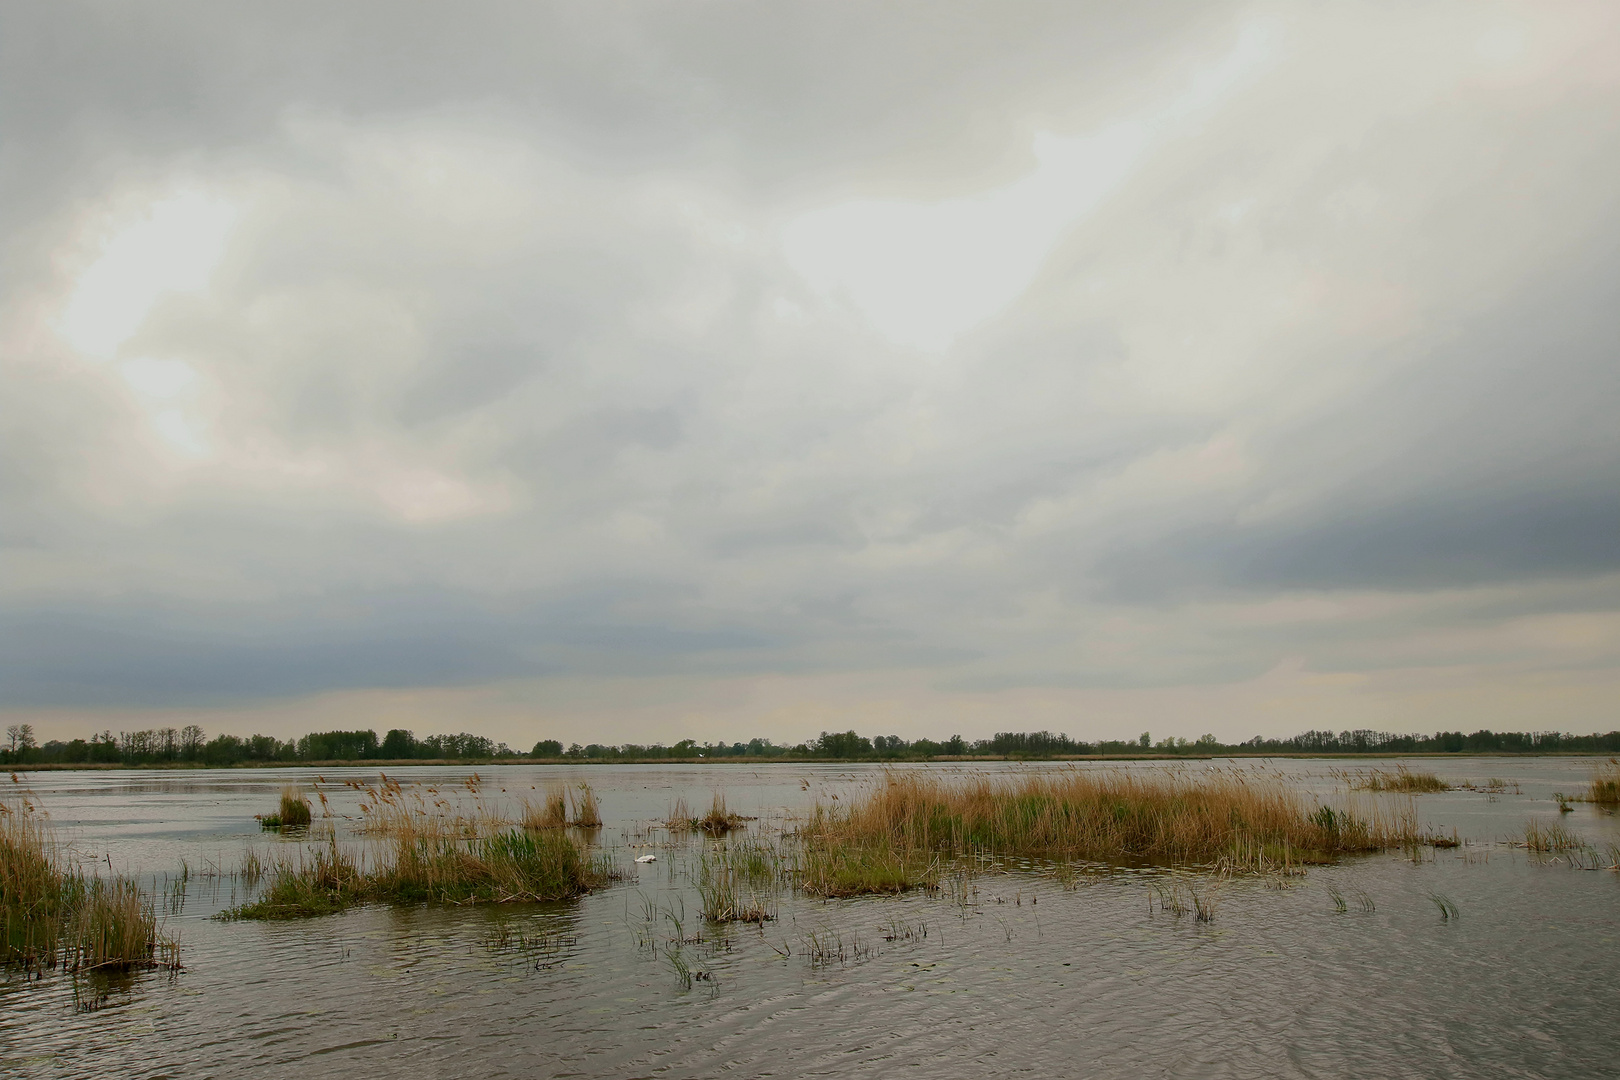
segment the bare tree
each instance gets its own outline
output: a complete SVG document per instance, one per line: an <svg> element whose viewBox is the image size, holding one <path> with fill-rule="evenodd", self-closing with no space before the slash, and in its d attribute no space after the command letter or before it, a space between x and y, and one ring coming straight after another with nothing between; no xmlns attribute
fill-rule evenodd
<svg viewBox="0 0 1620 1080"><path fill-rule="evenodd" d="M18 735L13 749L24 750L31 749L36 746L34 731L31 724L22 724L17 727Z"/></svg>
<svg viewBox="0 0 1620 1080"><path fill-rule="evenodd" d="M17 749L21 738L21 725L9 725L6 730L6 735L9 743L8 750L14 753Z"/></svg>

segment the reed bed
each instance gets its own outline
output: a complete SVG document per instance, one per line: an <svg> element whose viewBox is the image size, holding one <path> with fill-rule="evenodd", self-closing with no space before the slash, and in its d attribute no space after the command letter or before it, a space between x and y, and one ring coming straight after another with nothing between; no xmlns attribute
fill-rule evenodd
<svg viewBox="0 0 1620 1080"><path fill-rule="evenodd" d="M568 812L565 789L559 785L554 785L548 788L541 803L536 805L527 799L523 800L523 811L520 819L523 827L529 830L536 830L562 828L567 824Z"/></svg>
<svg viewBox="0 0 1620 1080"><path fill-rule="evenodd" d="M950 782L919 774L890 774L880 786L836 806L818 805L802 829L804 885L809 891L830 896L896 891L937 881L941 860L986 852L1005 856L1146 866L1211 866L1229 870L1262 870L1295 864L1331 862L1344 855L1425 843L1410 808L1393 812L1379 806L1312 807L1301 794L1280 781L1228 773L1132 772L1117 770L1067 770L998 779L985 778Z"/></svg>
<svg viewBox="0 0 1620 1080"><path fill-rule="evenodd" d="M1360 790L1414 794L1436 793L1453 790L1451 786L1431 772L1416 772L1403 765L1399 765L1393 770L1381 770L1375 769L1350 776L1351 786Z"/></svg>
<svg viewBox="0 0 1620 1080"><path fill-rule="evenodd" d="M288 919L333 913L359 904L482 903L538 902L572 898L608 882L613 872L604 860L590 857L580 843L561 830L513 830L484 834L487 818L462 819L452 815L414 813L404 805L393 808L375 840L357 856L332 840L326 845L278 863L269 870L269 882L259 899L231 910L227 917L251 919Z"/></svg>
<svg viewBox="0 0 1620 1080"><path fill-rule="evenodd" d="M108 970L179 966L177 942L158 931L155 905L132 880L120 877L103 880L64 866L43 817L27 801L0 805L0 963L36 970L62 965L73 971Z"/></svg>
<svg viewBox="0 0 1620 1080"><path fill-rule="evenodd" d="M703 832L711 836L720 837L743 827L746 822L754 819L743 816L729 810L724 792L713 791L710 811L703 818L693 815L684 797L677 798L664 824L671 833Z"/></svg>
<svg viewBox="0 0 1620 1080"><path fill-rule="evenodd" d="M1524 846L1531 851L1541 853L1552 853L1584 848L1586 844L1579 837L1559 822L1543 823L1535 819L1526 823Z"/></svg>
<svg viewBox="0 0 1620 1080"><path fill-rule="evenodd" d="M1620 805L1620 759L1611 758L1596 768L1585 800L1596 804L1612 806Z"/></svg>
<svg viewBox="0 0 1620 1080"><path fill-rule="evenodd" d="M677 797L672 806L664 824L666 829L672 833L683 833L693 831L697 828L697 820L691 812L685 797Z"/></svg>
<svg viewBox="0 0 1620 1080"><path fill-rule="evenodd" d="M736 813L729 811L724 793L716 790L712 796L710 812L695 823L695 828L712 836L722 836L734 830L742 827L746 819Z"/></svg>
<svg viewBox="0 0 1620 1080"><path fill-rule="evenodd" d="M513 824L499 808L484 801L475 776L463 785L473 797L470 806L462 799L453 799L432 786L406 791L398 781L381 774L378 785L355 784L370 797L359 804L362 817L358 832L373 838L414 837L426 831L452 834L463 841L487 837ZM534 807L526 800L523 804L525 816ZM550 812L542 806L542 814Z"/></svg>
<svg viewBox="0 0 1620 1080"><path fill-rule="evenodd" d="M312 819L311 806L298 787L289 785L283 788L280 794L278 810L259 817L262 828L269 829L292 828L308 828Z"/></svg>
<svg viewBox="0 0 1620 1080"><path fill-rule="evenodd" d="M595 794L589 784L580 784L571 797L573 811L571 823L576 827L593 829L602 827L603 823Z"/></svg>

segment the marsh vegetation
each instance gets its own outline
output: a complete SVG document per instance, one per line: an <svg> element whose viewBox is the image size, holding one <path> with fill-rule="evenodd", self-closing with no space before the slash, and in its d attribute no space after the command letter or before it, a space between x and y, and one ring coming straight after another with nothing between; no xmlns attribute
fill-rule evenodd
<svg viewBox="0 0 1620 1080"><path fill-rule="evenodd" d="M1072 770L1002 778L949 781L921 774L893 774L864 794L832 805L818 804L802 828L804 888L823 896L847 896L933 886L946 862L982 851L1051 861L1143 866L1202 866L1231 872L1335 861L1344 855L1410 846L1427 840L1410 809L1392 810L1382 805L1316 806L1282 781L1230 773L1132 772L1109 770Z"/></svg>
<svg viewBox="0 0 1620 1080"><path fill-rule="evenodd" d="M296 786L287 786L282 789L277 810L259 817L261 827L265 829L300 828L308 828L312 820L311 805Z"/></svg>
<svg viewBox="0 0 1620 1080"><path fill-rule="evenodd" d="M43 817L27 798L0 803L0 954L0 963L36 971L61 965L72 971L98 971L179 965L177 942L159 932L154 903L129 878L88 876L67 864Z"/></svg>
<svg viewBox="0 0 1620 1080"><path fill-rule="evenodd" d="M468 785L475 797L470 809L449 802L435 789L406 795L399 784L385 778L379 787L366 789L372 801L362 805L365 842L352 850L335 838L259 869L267 882L258 898L229 910L228 918L279 919L329 914L363 903L501 903L547 901L576 897L609 881L613 872L607 860L592 856L578 838L550 824L555 809L542 806L536 816L538 827L509 828L507 820L479 797L477 783ZM596 815L594 796L575 804L575 816Z"/></svg>
<svg viewBox="0 0 1620 1080"><path fill-rule="evenodd" d="M676 800L665 820L665 828L672 833L701 832L713 836L724 836L733 831L742 828L749 819L729 810L725 794L717 790L712 793L710 810L702 818L693 815L684 797Z"/></svg>
<svg viewBox="0 0 1620 1080"><path fill-rule="evenodd" d="M1588 802L1608 806L1620 806L1620 759L1611 758L1595 768L1586 798Z"/></svg>
<svg viewBox="0 0 1620 1080"><path fill-rule="evenodd" d="M1451 790L1452 786L1441 779L1432 772L1412 770L1404 765L1398 765L1392 770L1374 769L1349 775L1350 786L1359 790L1416 794L1437 793Z"/></svg>
<svg viewBox="0 0 1620 1080"><path fill-rule="evenodd" d="M227 917L245 919L287 919L334 913L364 903L416 904L423 903L469 904L551 901L576 897L609 881L612 868L590 856L576 840L562 832L515 829L475 840L465 840L453 830L428 829L390 836L382 846L369 846L356 855L334 840L271 865L266 872L267 883L258 899L230 910Z"/></svg>

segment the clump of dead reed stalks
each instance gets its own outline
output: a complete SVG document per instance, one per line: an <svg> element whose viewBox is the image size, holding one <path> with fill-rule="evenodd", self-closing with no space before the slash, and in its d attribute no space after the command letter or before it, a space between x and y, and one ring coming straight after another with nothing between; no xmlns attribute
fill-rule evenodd
<svg viewBox="0 0 1620 1080"><path fill-rule="evenodd" d="M63 865L43 817L26 801L0 804L0 963L38 971L61 964L73 971L114 970L163 966L178 968L178 943L158 931L155 906L134 881L120 877L105 879L90 877Z"/></svg>
<svg viewBox="0 0 1620 1080"><path fill-rule="evenodd" d="M311 805L296 786L288 785L281 790L278 810L258 817L262 828L269 829L292 828L307 828L312 820Z"/></svg>
<svg viewBox="0 0 1620 1080"><path fill-rule="evenodd" d="M328 914L362 903L496 903L545 901L573 898L607 882L613 873L604 860L591 858L580 843L561 830L520 829L481 835L482 822L398 809L364 855L371 855L371 866L332 839L327 845L277 863L269 872L269 882L259 899L229 911L227 918L280 919Z"/></svg>
<svg viewBox="0 0 1620 1080"><path fill-rule="evenodd" d="M603 824L596 797L590 785L582 783L571 794L571 801L573 810L571 824L580 828L600 828Z"/></svg>
<svg viewBox="0 0 1620 1080"><path fill-rule="evenodd" d="M1376 792L1392 792L1414 794L1445 792L1451 790L1451 786L1431 772L1414 772L1404 765L1398 765L1393 771L1373 769L1350 777L1351 786L1358 789Z"/></svg>
<svg viewBox="0 0 1620 1080"><path fill-rule="evenodd" d="M1620 759L1612 758L1596 767L1591 781L1585 801L1597 804L1613 806L1620 805Z"/></svg>
<svg viewBox="0 0 1620 1080"><path fill-rule="evenodd" d="M671 833L703 832L711 836L724 836L739 828L752 819L729 811L724 793L716 790L712 796L711 807L708 813L701 818L693 815L684 797L677 798L664 824Z"/></svg>
<svg viewBox="0 0 1620 1080"><path fill-rule="evenodd" d="M824 895L852 895L867 891L895 891L937 879L939 859L983 852L1050 860L1173 866L1218 866L1228 871L1332 861L1343 855L1411 845L1422 839L1410 809L1310 807L1303 795L1278 780L1227 773L1191 773L1176 771L1067 770L997 779L984 778L950 782L919 774L891 774L873 790L833 806L819 804L801 830L805 888Z"/></svg>
<svg viewBox="0 0 1620 1080"><path fill-rule="evenodd" d="M739 815L728 810L724 792L714 791L712 798L710 812L694 824L696 828L712 836L722 836L734 830L742 827L746 819Z"/></svg>
<svg viewBox="0 0 1620 1080"><path fill-rule="evenodd" d="M358 804L363 817L358 831L369 837L414 836L425 830L452 834L466 840L489 836L512 824L500 809L485 802L479 790L479 777L475 774L462 785L472 797L470 805L460 798L453 798L436 787L415 788L407 792L397 780L380 775L376 787L355 780L352 785L370 798Z"/></svg>
<svg viewBox="0 0 1620 1080"><path fill-rule="evenodd" d="M537 806L526 799L523 801L522 826L530 830L562 828L567 824L568 812L565 789L559 785L553 785L547 789L542 803Z"/></svg>
<svg viewBox="0 0 1620 1080"><path fill-rule="evenodd" d="M1559 822L1543 823L1537 820L1531 820L1525 825L1524 846L1531 851L1541 853L1551 853L1579 849L1587 846L1580 838Z"/></svg>
<svg viewBox="0 0 1620 1080"><path fill-rule="evenodd" d="M677 797L672 806L667 816L664 824L666 829L672 833L682 833L695 831L697 827L697 819L691 812L685 797Z"/></svg>

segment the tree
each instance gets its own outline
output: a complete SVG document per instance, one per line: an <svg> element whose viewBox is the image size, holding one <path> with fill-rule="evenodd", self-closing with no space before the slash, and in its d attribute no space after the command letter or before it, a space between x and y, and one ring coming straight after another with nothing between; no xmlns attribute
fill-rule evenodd
<svg viewBox="0 0 1620 1080"><path fill-rule="evenodd" d="M21 750L33 749L36 745L34 731L31 724L26 724L19 725L19 734L16 749Z"/></svg>
<svg viewBox="0 0 1620 1080"><path fill-rule="evenodd" d="M390 729L381 744L377 755L386 759L407 759L415 756L416 740L412 731L403 729Z"/></svg>
<svg viewBox="0 0 1620 1080"><path fill-rule="evenodd" d="M539 758L553 758L563 756L563 747L559 740L551 739L544 739L538 741L533 748L531 756Z"/></svg>
<svg viewBox="0 0 1620 1080"><path fill-rule="evenodd" d="M13 753L17 751L21 737L21 725L9 725L6 730L9 751Z"/></svg>
<svg viewBox="0 0 1620 1080"><path fill-rule="evenodd" d="M1140 746L1144 748L1149 748L1152 744L1150 732L1143 732L1139 737L1138 741Z"/></svg>
<svg viewBox="0 0 1620 1080"><path fill-rule="evenodd" d="M861 756L872 753L872 744L870 740L860 736L853 730L840 733L822 732L816 744L816 751L821 756L847 759Z"/></svg>

